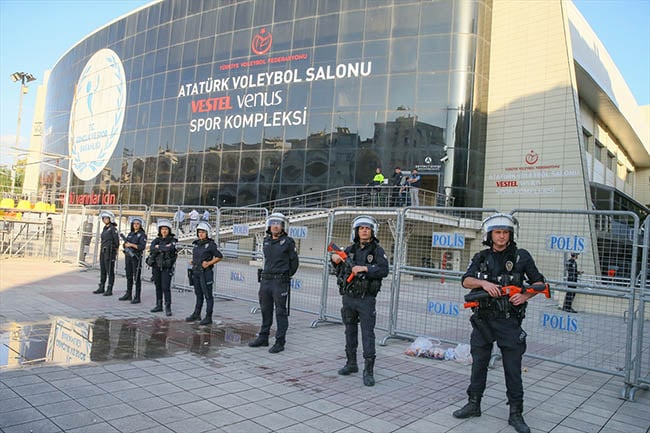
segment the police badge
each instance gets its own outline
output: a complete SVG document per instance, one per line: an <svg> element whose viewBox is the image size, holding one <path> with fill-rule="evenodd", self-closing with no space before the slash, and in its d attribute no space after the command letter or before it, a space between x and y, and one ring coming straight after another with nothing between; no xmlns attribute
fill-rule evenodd
<svg viewBox="0 0 650 433"><path fill-rule="evenodd" d="M512 261L508 260L505 264L505 267L508 272L511 272L514 266L514 263Z"/></svg>
<svg viewBox="0 0 650 433"><path fill-rule="evenodd" d="M367 257L367 261L368 263L372 263L374 259L374 256L371 254L370 253Z"/></svg>

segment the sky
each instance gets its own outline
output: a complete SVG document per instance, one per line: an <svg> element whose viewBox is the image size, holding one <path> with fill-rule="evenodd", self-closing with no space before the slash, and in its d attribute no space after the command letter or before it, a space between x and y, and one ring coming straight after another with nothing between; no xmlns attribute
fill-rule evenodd
<svg viewBox="0 0 650 433"><path fill-rule="evenodd" d="M150 0L0 0L0 165L10 166L14 158L10 149L16 145L18 110L20 95L20 84L12 82L10 75L15 72L32 73L38 80L29 84L30 90L24 97L18 147L24 148L28 147L37 86L41 84L44 71L53 67L56 62L66 51L93 31L121 16L151 2ZM603 43L624 77L639 105L650 105L650 0L574 0L575 4Z"/></svg>

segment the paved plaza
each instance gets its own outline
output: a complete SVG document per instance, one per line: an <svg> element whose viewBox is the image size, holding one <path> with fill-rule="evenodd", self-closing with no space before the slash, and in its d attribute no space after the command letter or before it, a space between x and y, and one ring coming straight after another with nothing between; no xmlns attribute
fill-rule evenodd
<svg viewBox="0 0 650 433"><path fill-rule="evenodd" d="M22 433L203 432L346 432L428 432L515 432L507 423L508 414L502 368L499 361L489 373L482 417L457 421L450 413L465 403L470 367L461 363L405 356L409 341L390 340L386 346L377 346L376 387L363 387L361 373L342 378L336 371L345 363L343 327L330 322L311 328L314 316L292 310L285 352L270 355L265 348L250 349L247 344L255 335L261 320L252 303L236 300L216 299L214 319L223 323L203 328L183 321L193 310L194 294L173 291L172 318L148 311L154 305L154 288L149 281L143 283L143 304L135 305L116 299L124 293L125 277L117 276L112 298L90 293L97 287L98 272L67 263L28 259L1 259L0 270L0 432ZM638 392L633 402L620 399L623 378L524 357L525 418L533 432L583 433L600 432L642 433L650 431L650 392ZM92 325L93 343L75 351L75 344L86 341L79 332L51 344L58 324ZM33 358L60 359L60 347L65 347L69 356L81 362L72 365Z"/></svg>

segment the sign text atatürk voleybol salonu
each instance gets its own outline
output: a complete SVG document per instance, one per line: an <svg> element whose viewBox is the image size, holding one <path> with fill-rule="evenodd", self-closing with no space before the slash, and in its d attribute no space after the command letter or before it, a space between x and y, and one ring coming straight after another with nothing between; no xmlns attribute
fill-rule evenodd
<svg viewBox="0 0 650 433"><path fill-rule="evenodd" d="M307 106L294 110L273 111L273 107L280 107L284 105L284 90L272 90L271 87L297 83L330 80L360 78L370 76L373 62L367 61L315 67L311 67L301 70L299 68L215 78L210 78L204 81L182 84L177 97L195 97L191 102L192 115L197 117L190 120L190 132L260 127L305 125L307 120ZM235 109L247 112L229 115L228 111ZM200 115L204 113L215 113L213 115Z"/></svg>
<svg viewBox="0 0 650 433"><path fill-rule="evenodd" d="M77 84L71 111L69 130L69 153L72 159L72 168L76 176L81 180L89 180L95 178L103 169L111 157L120 137L125 113L126 99L126 83L124 70L121 60L115 52L109 49L101 49L92 56L83 69Z"/></svg>

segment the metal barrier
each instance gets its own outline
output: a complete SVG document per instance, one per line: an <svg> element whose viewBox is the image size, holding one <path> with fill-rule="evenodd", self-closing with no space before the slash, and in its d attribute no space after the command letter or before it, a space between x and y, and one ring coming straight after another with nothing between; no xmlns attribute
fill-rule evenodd
<svg viewBox="0 0 650 433"><path fill-rule="evenodd" d="M650 309L646 310L646 307L650 300L650 216L644 220L642 232L643 234L641 245L642 249L641 269L637 277L634 281L634 285L639 291L639 298L638 307L635 313L634 318L636 326L636 332L632 341L636 343L634 347L634 351L629 368L626 369L626 376L625 387L623 393L623 398L634 400L636 392L640 389L646 390L650 389L650 333L650 329L646 329L650 319L646 315L650 314Z"/></svg>
<svg viewBox="0 0 650 433"><path fill-rule="evenodd" d="M262 246L268 212L266 208L256 208L234 207L232 208L220 208L218 214L218 228L216 238L220 250L224 256L224 260L215 266L215 295L233 299L238 299L258 304L258 296L257 269L262 266ZM256 305L251 310L256 311Z"/></svg>
<svg viewBox="0 0 650 433"><path fill-rule="evenodd" d="M566 211L540 210L513 210L520 225L520 246L531 253L541 271L550 283L554 293L554 300L546 300L539 296L529 302L525 324L536 329L529 334L527 356L552 361L576 367L622 376L631 358L634 305L634 291L629 284L636 272L637 254L635 235L639 229L638 217L631 212ZM565 264L571 251L582 255L581 269L592 276L588 281L578 281L575 288L569 288L564 278ZM577 294L573 304L580 314L558 310L559 302L564 300L560 295L569 291ZM615 274L610 271L615 268Z"/></svg>
<svg viewBox="0 0 650 433"><path fill-rule="evenodd" d="M467 291L460 286L460 277L473 254L481 249L481 220L495 211L483 209L438 207L406 208L402 214L401 224L397 228L398 237L397 244L402 246L395 262L395 277L393 281L394 303L392 310L391 325L387 336L380 341L384 345L389 338L414 338L418 336L426 336L454 344L468 341L471 328L469 321L470 312L463 308L462 297Z"/></svg>
<svg viewBox="0 0 650 433"><path fill-rule="evenodd" d="M534 297L528 305L524 327L529 331L527 356L622 377L624 381L623 398L633 399L638 389L650 389L650 333L646 332L650 310L645 308L650 300L650 217L640 224L636 213L623 212L516 209L511 212L519 221L518 246L529 251L552 288L553 298ZM412 338L424 336L455 344L468 341L471 329L468 318L471 312L462 307L463 296L467 291L460 286L460 279L473 255L482 249L481 221L497 210L447 207L311 208L284 207L275 209L289 218L289 235L296 239L301 265L293 279L291 308L314 315L313 326L326 322L341 323L341 303L335 276L331 275L326 245L332 241L344 248L351 243L351 220L362 214L372 215L381 223L378 235L389 259L390 272L377 299L377 328L386 332L381 345L393 338ZM157 235L156 219L170 218L179 233L179 256L172 284L177 291L192 291L185 271L191 258L191 243L196 237L188 215L192 207L125 205L121 206L69 206L66 233L61 234L62 215L53 213L51 229L47 229L42 217L13 222L10 227L2 220L2 255L42 256L54 253L52 245L61 240L58 256L91 267L97 267L99 253L98 242L103 225L97 216L102 209L114 211L120 232L129 231L128 218L133 215L144 216L149 245ZM262 267L265 224L269 211L265 208L196 208L201 215L208 209L208 220L215 229L214 237L225 258L215 268L215 295L252 302L251 313L258 309L257 269ZM583 272L577 282L567 281L566 262L571 253L580 253L577 266ZM568 292L576 294L572 305L579 313L561 310ZM123 276L123 254L120 250L116 272ZM178 210L187 214L183 222L177 215ZM143 269L143 279L150 275L148 269Z"/></svg>

